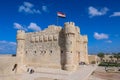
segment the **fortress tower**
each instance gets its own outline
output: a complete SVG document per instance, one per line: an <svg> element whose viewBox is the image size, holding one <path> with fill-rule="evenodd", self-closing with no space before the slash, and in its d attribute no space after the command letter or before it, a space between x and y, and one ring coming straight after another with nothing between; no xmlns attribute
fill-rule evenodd
<svg viewBox="0 0 120 80"><path fill-rule="evenodd" d="M84 36L83 37L83 41L84 39L83 43L85 47L84 50L85 51L84 53L85 57L84 55L85 61L86 62L84 63L89 64L88 57L88 45L87 47L88 39L86 35Z"/></svg>
<svg viewBox="0 0 120 80"><path fill-rule="evenodd" d="M17 54L16 52L17 58L17 64L18 62L17 67L17 72L21 72L21 69L20 69L23 64L24 60L23 60L25 52L24 48L25 50L25 31L21 30L18 30L17 33L17 52L16 50Z"/></svg>
<svg viewBox="0 0 120 80"><path fill-rule="evenodd" d="M65 70L72 71L70 70L75 70L76 68L76 66L74 62L75 52L76 54L75 50L76 46L75 47L76 43L76 31L75 26L73 22L67 22L67 24L66 22L64 26L65 32L65 53L66 57L65 64Z"/></svg>

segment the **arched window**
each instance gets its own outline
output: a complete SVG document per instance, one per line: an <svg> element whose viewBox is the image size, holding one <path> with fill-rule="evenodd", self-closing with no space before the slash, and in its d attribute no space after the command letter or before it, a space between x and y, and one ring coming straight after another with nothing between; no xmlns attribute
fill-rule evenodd
<svg viewBox="0 0 120 80"><path fill-rule="evenodd" d="M52 50L50 50L50 53L52 53Z"/></svg>
<svg viewBox="0 0 120 80"><path fill-rule="evenodd" d="M62 53L63 53L62 49L61 52Z"/></svg>

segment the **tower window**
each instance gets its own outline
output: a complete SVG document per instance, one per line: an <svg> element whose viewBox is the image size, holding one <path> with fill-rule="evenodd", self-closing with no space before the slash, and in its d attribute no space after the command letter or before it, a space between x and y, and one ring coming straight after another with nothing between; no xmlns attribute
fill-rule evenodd
<svg viewBox="0 0 120 80"><path fill-rule="evenodd" d="M27 55L27 50L26 53Z"/></svg>
<svg viewBox="0 0 120 80"><path fill-rule="evenodd" d="M52 49L50 52L52 53Z"/></svg>
<svg viewBox="0 0 120 80"><path fill-rule="evenodd" d="M36 55L36 51L34 51L33 55L37 56Z"/></svg>
<svg viewBox="0 0 120 80"><path fill-rule="evenodd" d="M43 52L46 53L46 51Z"/></svg>
<svg viewBox="0 0 120 80"><path fill-rule="evenodd" d="M52 55L52 51L51 49L49 55L51 56Z"/></svg>
<svg viewBox="0 0 120 80"><path fill-rule="evenodd" d="M61 52L62 53L63 53L62 49Z"/></svg>

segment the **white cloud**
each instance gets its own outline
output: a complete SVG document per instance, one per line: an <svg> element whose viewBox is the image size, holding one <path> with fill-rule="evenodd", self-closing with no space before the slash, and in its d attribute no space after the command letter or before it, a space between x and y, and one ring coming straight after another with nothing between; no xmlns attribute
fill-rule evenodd
<svg viewBox="0 0 120 80"><path fill-rule="evenodd" d="M1 41L0 42L1 43L8 43L4 40L3 40Z"/></svg>
<svg viewBox="0 0 120 80"><path fill-rule="evenodd" d="M28 27L27 25L27 28L23 27L21 24L14 22L16 23L13 23L15 29L20 29L26 31L30 30L37 31L41 31L40 25L39 27L36 23L31 22Z"/></svg>
<svg viewBox="0 0 120 80"><path fill-rule="evenodd" d="M24 2L24 4L23 2L24 6L31 8L35 6L29 2Z"/></svg>
<svg viewBox="0 0 120 80"><path fill-rule="evenodd" d="M0 53L15 53L16 49L16 42L13 42L2 40L0 42Z"/></svg>
<svg viewBox="0 0 120 80"><path fill-rule="evenodd" d="M16 42L9 42L9 44L14 45L16 45Z"/></svg>
<svg viewBox="0 0 120 80"><path fill-rule="evenodd" d="M111 17L115 17L119 16L120 18L120 12L115 12L111 15L109 16Z"/></svg>
<svg viewBox="0 0 120 80"><path fill-rule="evenodd" d="M34 14L34 13L39 14L41 14L40 10L36 9L35 9L33 4L29 2L24 2L23 5L19 6L19 7L18 11L21 12L29 13Z"/></svg>
<svg viewBox="0 0 120 80"><path fill-rule="evenodd" d="M36 31L41 31L41 29L36 23L32 23L32 21L28 27L28 29L30 29Z"/></svg>
<svg viewBox="0 0 120 80"><path fill-rule="evenodd" d="M42 6L42 9L44 12L48 12L48 10L47 6Z"/></svg>
<svg viewBox="0 0 120 80"><path fill-rule="evenodd" d="M23 29L23 27L18 23L13 23L15 29Z"/></svg>
<svg viewBox="0 0 120 80"><path fill-rule="evenodd" d="M94 38L98 40L103 39L108 39L109 37L107 34L101 33L100 34L96 32L94 34Z"/></svg>
<svg viewBox="0 0 120 80"><path fill-rule="evenodd" d="M37 10L33 9L33 12L36 13L41 14L40 10Z"/></svg>
<svg viewBox="0 0 120 80"><path fill-rule="evenodd" d="M21 24L14 22L16 23L13 23L15 29L21 29L27 31L26 27L25 29Z"/></svg>
<svg viewBox="0 0 120 80"><path fill-rule="evenodd" d="M90 17L99 16L105 15L109 9L105 7L99 10L91 6L88 8L88 10Z"/></svg>
<svg viewBox="0 0 120 80"><path fill-rule="evenodd" d="M16 45L16 42L11 42L3 40L1 42L0 40L0 45L1 43L4 44Z"/></svg>
<svg viewBox="0 0 120 80"><path fill-rule="evenodd" d="M112 43L112 41L110 40L105 41L108 43Z"/></svg>

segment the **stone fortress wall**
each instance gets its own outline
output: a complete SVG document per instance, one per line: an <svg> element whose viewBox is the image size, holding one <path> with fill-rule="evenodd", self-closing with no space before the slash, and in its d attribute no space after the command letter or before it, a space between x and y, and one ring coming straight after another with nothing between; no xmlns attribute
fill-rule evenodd
<svg viewBox="0 0 120 80"><path fill-rule="evenodd" d="M69 71L71 71L76 70L80 62L84 62L87 64L89 63L88 60L87 44L88 40L86 35L84 35L84 36L80 34L80 30L79 27L75 26L76 25L72 22L67 22L64 24L64 28L63 28L59 26L52 25L48 26L48 28L44 30L39 32L35 32L25 33L26 32L22 30L18 30L17 35L17 57L17 65L18 63L17 71L20 72L24 69L22 69L23 66L30 67L38 68L40 67L53 68L57 68L62 70L63 69Z"/></svg>

